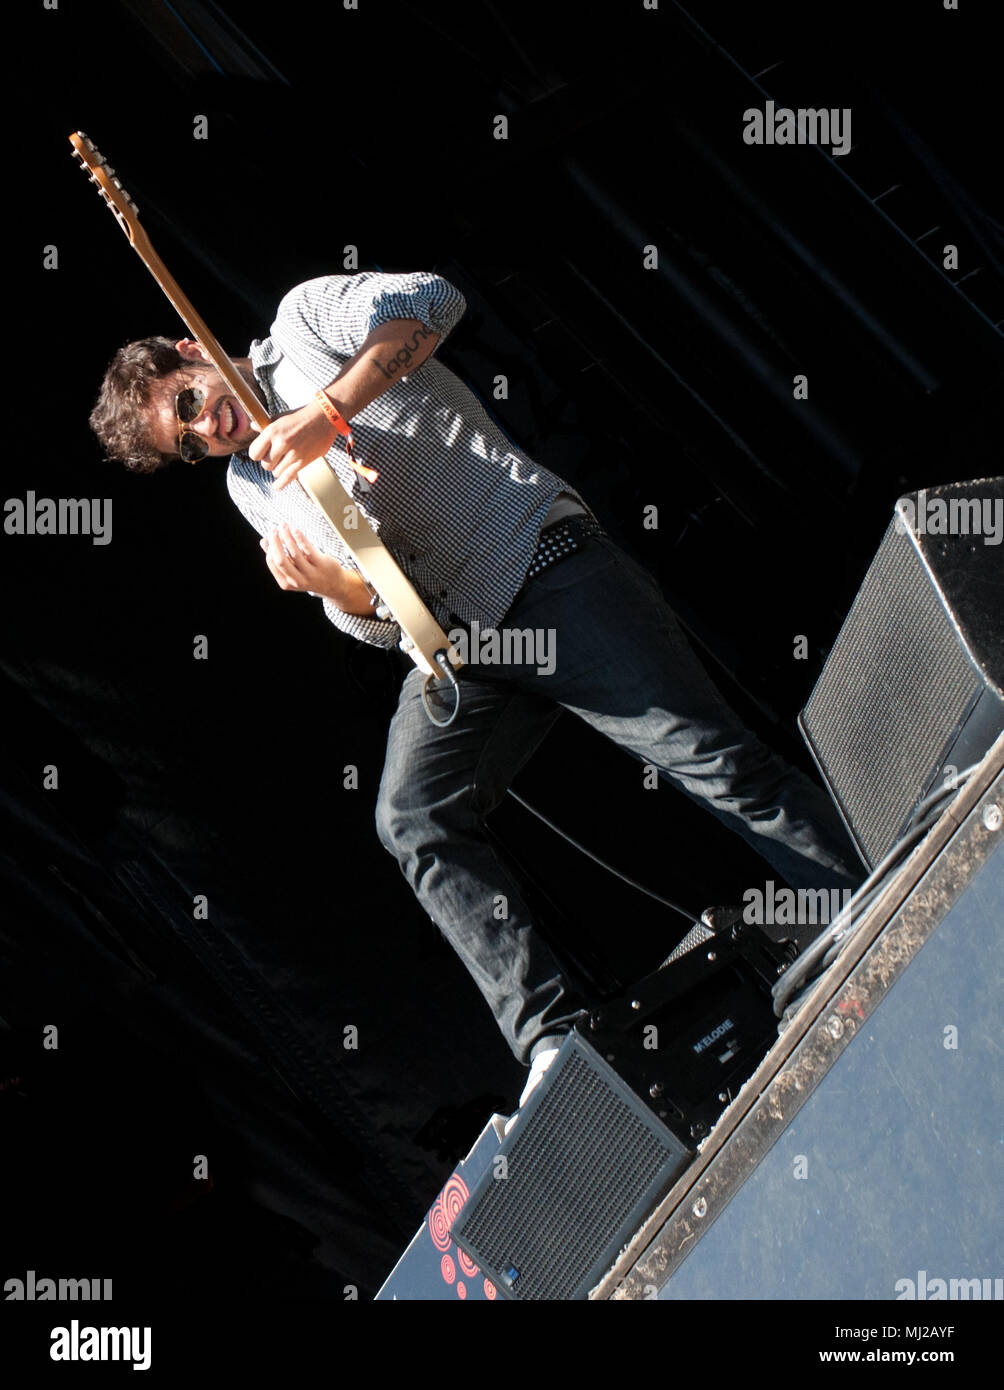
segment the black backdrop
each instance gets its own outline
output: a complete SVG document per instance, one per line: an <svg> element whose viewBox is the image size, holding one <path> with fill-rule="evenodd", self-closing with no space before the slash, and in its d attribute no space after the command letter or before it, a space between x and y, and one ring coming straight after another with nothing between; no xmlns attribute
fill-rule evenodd
<svg viewBox="0 0 1004 1390"><path fill-rule="evenodd" d="M997 471L1002 283L992 56L975 6L849 5L834 11L719 5L433 4L361 0L357 10L299 0L248 12L233 2L63 4L26 22L16 157L28 170L8 183L9 285L7 496L112 498L113 544L95 547L87 537L2 536L8 579L2 676L5 705L0 1115L21 1230L8 1245L10 1269L118 1276L140 1291L228 1289L341 1299L347 1283L371 1295L492 1109L511 1109L523 1080L476 991L411 896L371 828L385 733L406 661L341 639L312 601L277 591L219 467L137 478L104 461L85 424L104 365L121 341L181 325L69 157L68 131L87 130L124 178L155 246L231 352L266 334L279 296L297 281L342 268L343 247L358 245L361 268L438 270L462 288L470 308L442 355L482 395L521 446L578 485L614 535L657 573L714 675L748 721L805 767L793 723L901 492ZM672 791L644 792L637 768L566 715L517 783L520 794L629 874L696 911L764 877L756 856ZM493 830L524 871L554 943L601 988L655 966L687 923L578 856L514 802L493 817ZM771 98L779 105L852 108L854 150L835 161L814 148L752 148L741 141L742 110ZM207 1154L212 1182L192 1182L192 1155ZM959 269L942 270L944 244L960 246ZM509 377L509 399L490 400L496 374ZM794 374L808 375L809 400L793 400ZM341 768L358 766L359 790L343 790ZM194 635L208 636L209 660L192 660ZM492 139L496 115L509 117L509 140ZM646 244L659 246L659 269L642 268ZM41 1048L42 1028L55 1024L59 1049ZM195 116L207 116L209 139L192 139ZM43 768L55 764L59 790L43 789ZM59 268L43 269L42 247L55 245Z"/></svg>

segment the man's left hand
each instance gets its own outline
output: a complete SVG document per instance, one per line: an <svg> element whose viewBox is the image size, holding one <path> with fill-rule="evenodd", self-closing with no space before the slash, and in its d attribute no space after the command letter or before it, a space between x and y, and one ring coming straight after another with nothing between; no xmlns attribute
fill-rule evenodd
<svg viewBox="0 0 1004 1390"><path fill-rule="evenodd" d="M337 435L335 428L316 404L311 402L300 408L282 415L271 421L253 441L248 450L249 456L273 474L276 489L282 489L295 478L300 469L317 459L323 457L332 446Z"/></svg>

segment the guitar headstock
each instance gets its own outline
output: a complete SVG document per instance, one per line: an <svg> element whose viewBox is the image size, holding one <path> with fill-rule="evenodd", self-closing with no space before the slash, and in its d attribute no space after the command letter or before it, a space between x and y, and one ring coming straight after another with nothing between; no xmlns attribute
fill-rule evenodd
<svg viewBox="0 0 1004 1390"><path fill-rule="evenodd" d="M135 245L137 234L141 231L138 219L138 208L98 149L83 132L78 131L69 136L74 155L116 217L131 242Z"/></svg>

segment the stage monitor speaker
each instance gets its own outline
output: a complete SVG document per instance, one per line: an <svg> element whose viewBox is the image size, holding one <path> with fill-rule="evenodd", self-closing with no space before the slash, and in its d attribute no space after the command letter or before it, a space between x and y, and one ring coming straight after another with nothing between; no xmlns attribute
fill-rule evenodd
<svg viewBox="0 0 1004 1390"><path fill-rule="evenodd" d="M873 869L907 829L921 801L941 778L981 760L1004 727L1004 478L993 478L925 490L900 498L883 540L798 723L865 864Z"/></svg>
<svg viewBox="0 0 1004 1390"><path fill-rule="evenodd" d="M475 1186L450 1228L454 1241L493 1282L501 1296L522 1301L584 1299L693 1156L578 1032L571 1032L527 1103L492 1164Z"/></svg>

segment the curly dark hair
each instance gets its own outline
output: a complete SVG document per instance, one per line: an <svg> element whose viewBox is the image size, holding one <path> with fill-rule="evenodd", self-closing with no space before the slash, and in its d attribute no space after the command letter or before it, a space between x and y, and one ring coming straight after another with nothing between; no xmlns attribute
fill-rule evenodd
<svg viewBox="0 0 1004 1390"><path fill-rule="evenodd" d="M152 473L166 466L176 455L162 453L150 440L143 414L153 384L187 364L169 337L157 336L128 343L117 351L105 374L97 402L89 417L89 423L104 448L109 459L123 463L130 470L139 473Z"/></svg>

